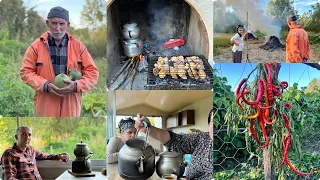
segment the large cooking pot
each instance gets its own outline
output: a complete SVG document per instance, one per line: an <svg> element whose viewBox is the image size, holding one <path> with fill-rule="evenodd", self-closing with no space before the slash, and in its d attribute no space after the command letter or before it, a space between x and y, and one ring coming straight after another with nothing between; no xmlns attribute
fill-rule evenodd
<svg viewBox="0 0 320 180"><path fill-rule="evenodd" d="M129 40L124 40L123 43L124 54L129 57L136 56L140 55L142 52L143 48L143 44L141 40L139 39L133 39Z"/></svg>
<svg viewBox="0 0 320 180"><path fill-rule="evenodd" d="M146 143L148 138L149 132L149 127L147 127L147 132L145 141L135 137L135 138L128 140L124 146L120 149L118 156L118 172L120 176L124 179L140 180L144 180L147 179L152 176L155 170L155 152L151 145L150 145ZM138 133L137 131L136 136Z"/></svg>
<svg viewBox="0 0 320 180"><path fill-rule="evenodd" d="M124 25L123 28L123 37L126 39L135 39L139 37L140 30L137 25L137 23L128 23Z"/></svg>
<svg viewBox="0 0 320 180"><path fill-rule="evenodd" d="M76 144L76 146L74 150L74 153L76 157L75 159L72 163L72 172L79 173L90 173L91 171L91 162L89 159L94 153L89 151L87 144L86 144L81 141L81 142Z"/></svg>
<svg viewBox="0 0 320 180"><path fill-rule="evenodd" d="M167 151L159 154L160 157L156 164L156 171L159 177L161 177L166 174L176 174L178 178L182 177L184 173L185 169L186 163L184 160L183 155L177 152L171 152Z"/></svg>

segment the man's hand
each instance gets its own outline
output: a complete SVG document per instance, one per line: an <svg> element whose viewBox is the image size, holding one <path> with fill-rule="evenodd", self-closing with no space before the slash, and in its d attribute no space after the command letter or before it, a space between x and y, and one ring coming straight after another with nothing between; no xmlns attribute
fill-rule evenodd
<svg viewBox="0 0 320 180"><path fill-rule="evenodd" d="M65 80L63 81L69 84L66 86L67 87L57 89L57 92L60 94L65 95L63 96L68 95L74 92L74 86L75 82L70 80Z"/></svg>
<svg viewBox="0 0 320 180"><path fill-rule="evenodd" d="M48 85L48 92L51 94L62 97L63 95L58 92L59 89L54 85L55 84L50 83Z"/></svg>
<svg viewBox="0 0 320 180"><path fill-rule="evenodd" d="M137 117L138 118L135 123L135 128L137 129L141 129L139 130L145 133L146 133L146 128L143 123L143 121L146 121L150 127L151 125L151 124L148 118L144 116L142 116L144 115L139 113L138 112Z"/></svg>
<svg viewBox="0 0 320 180"><path fill-rule="evenodd" d="M65 162L64 163L68 161L69 159L69 154L67 153L62 153L58 155L59 159L63 161L61 162Z"/></svg>

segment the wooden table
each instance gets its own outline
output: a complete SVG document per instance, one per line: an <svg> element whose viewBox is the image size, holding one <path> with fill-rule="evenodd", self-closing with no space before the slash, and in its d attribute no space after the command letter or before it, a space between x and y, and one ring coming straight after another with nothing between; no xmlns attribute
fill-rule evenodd
<svg viewBox="0 0 320 180"><path fill-rule="evenodd" d="M106 180L107 178L108 177L104 175L100 172L96 171L92 171L93 174L95 174L95 177L75 177L68 172L68 171L67 169L64 173L59 176L56 180L80 180L78 179L85 180Z"/></svg>

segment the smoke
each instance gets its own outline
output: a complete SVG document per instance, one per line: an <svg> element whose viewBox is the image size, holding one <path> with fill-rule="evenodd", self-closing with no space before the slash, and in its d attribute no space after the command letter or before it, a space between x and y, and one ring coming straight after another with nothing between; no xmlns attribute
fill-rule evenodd
<svg viewBox="0 0 320 180"><path fill-rule="evenodd" d="M224 0L226 6L228 7L232 7L232 8L240 17L244 22L246 22L247 16L247 11L248 13L248 19L250 27L254 30L258 30L264 32L269 36L275 36L279 37L280 35L281 28L281 24L276 22L276 21L266 15L265 10L264 12L263 7L267 7L266 6L263 0Z"/></svg>

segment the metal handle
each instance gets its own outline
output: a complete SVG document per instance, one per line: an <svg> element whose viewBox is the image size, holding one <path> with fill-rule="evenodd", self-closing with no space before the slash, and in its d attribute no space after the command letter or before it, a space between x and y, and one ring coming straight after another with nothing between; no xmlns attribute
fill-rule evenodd
<svg viewBox="0 0 320 180"><path fill-rule="evenodd" d="M146 148L149 135L150 131L150 127L148 123L146 121L142 121L142 122L144 126L144 128L145 126L147 130L146 135L146 137L144 145L144 148ZM141 129L138 129L135 135L135 137L137 137L140 130Z"/></svg>
<svg viewBox="0 0 320 180"><path fill-rule="evenodd" d="M146 158L142 155L139 159L137 163L139 172L142 173L144 172L143 163L144 165L143 160Z"/></svg>
<svg viewBox="0 0 320 180"><path fill-rule="evenodd" d="M129 31L129 37L132 38L131 33L131 31Z"/></svg>

